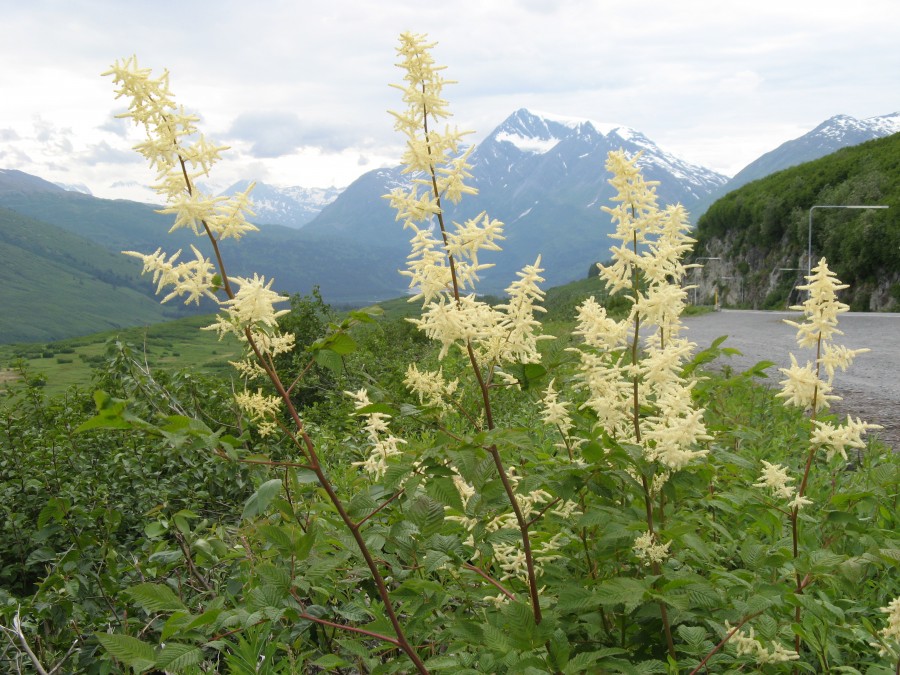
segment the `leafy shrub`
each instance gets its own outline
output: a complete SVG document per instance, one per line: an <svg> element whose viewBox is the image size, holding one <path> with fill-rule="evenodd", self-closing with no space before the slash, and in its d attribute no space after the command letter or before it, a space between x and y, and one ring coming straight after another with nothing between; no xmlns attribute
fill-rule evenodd
<svg viewBox="0 0 900 675"><path fill-rule="evenodd" d="M606 209L617 226L612 259L600 272L605 292L622 304L616 317L592 297L579 301L573 318L559 317L560 339L541 334L540 259L522 269L502 302L490 304L476 295L479 250L496 248L503 225L483 215L461 224L445 223L441 204L470 192L458 131L433 131L447 114L441 78L423 36L401 36L406 111L394 115L409 144L404 160L414 180L389 196L414 238L407 272L422 309L406 323L381 323L376 309L328 318L319 298L294 299L294 317L263 277L229 278L221 258L213 278L210 260L169 266L162 254L139 255L148 271L166 269L176 295L220 297L215 329L241 338L246 351L236 367L247 388L182 373L149 373L127 345L112 344L94 396L96 414L87 420L83 396L46 404L36 390L23 391L5 410L3 482L8 512L3 549L5 634L36 644L35 659L92 673L124 668L170 672L272 672L637 673L842 672L887 675L900 664L898 497L898 455L862 441L869 424L828 415L836 373L849 366L855 353L836 344L838 283L823 259L810 277L799 341L816 352L806 367L793 362L776 394L753 383L772 364L762 363L742 374L707 375L702 369L730 351L719 341L696 355L680 335L687 219L681 207L659 208L633 157L611 152L608 163L618 203ZM156 167L177 223L215 242L247 233L245 192L224 204L203 196L192 182L218 155L172 102L165 78L154 80L130 58L111 71L152 140L141 147ZM312 399L297 398L299 387L318 365L324 369ZM301 340L281 330L303 315Z"/></svg>

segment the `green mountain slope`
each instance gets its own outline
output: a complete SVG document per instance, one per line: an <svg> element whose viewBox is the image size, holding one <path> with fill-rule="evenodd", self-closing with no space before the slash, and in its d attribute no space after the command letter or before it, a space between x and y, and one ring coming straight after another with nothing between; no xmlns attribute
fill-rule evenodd
<svg viewBox="0 0 900 675"><path fill-rule="evenodd" d="M147 324L171 318L178 312L159 305L157 301L147 295L147 282L139 278L140 267L132 260L108 252L89 241L48 224L0 207L0 288L0 343L27 341L45 341L117 327Z"/></svg>
<svg viewBox="0 0 900 675"><path fill-rule="evenodd" d="M309 232L276 225L263 225L260 232L252 233L236 243L232 239L222 243L229 275L250 276L256 272L275 279L278 291L308 293L316 284L330 302L369 302L402 294L407 284L397 271L402 266L408 253L408 242L401 246L391 242L375 243L350 233ZM61 190L39 189L45 181L32 185L20 180L10 188L8 174L0 176L0 206L53 225L90 240L117 256L123 249L150 253L159 248L171 253L195 243L202 251L208 251L207 243L185 228L169 234L173 216L158 214L155 206L122 200L107 200Z"/></svg>
<svg viewBox="0 0 900 675"><path fill-rule="evenodd" d="M841 150L815 161L793 167L745 185L715 202L697 223L695 255L722 258L714 265L708 264L704 274L715 272L719 278L738 280L746 302L758 306L783 305L802 272L808 267L809 209L815 205L888 205L888 210L824 209L814 211L812 234L813 265L824 255L840 279L851 286L844 299L855 310L896 309L900 304L900 133Z"/></svg>

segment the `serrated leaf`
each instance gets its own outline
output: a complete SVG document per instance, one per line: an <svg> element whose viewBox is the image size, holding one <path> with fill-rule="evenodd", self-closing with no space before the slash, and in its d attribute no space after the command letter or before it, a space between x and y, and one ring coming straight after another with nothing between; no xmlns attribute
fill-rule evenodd
<svg viewBox="0 0 900 675"><path fill-rule="evenodd" d="M186 610L185 606L170 587L162 584L154 584L149 582L136 585L126 590L131 599L149 613L164 611L173 611Z"/></svg>
<svg viewBox="0 0 900 675"><path fill-rule="evenodd" d="M462 512L464 508L459 492L453 480L447 477L433 477L426 483L426 490L431 497L444 505Z"/></svg>
<svg viewBox="0 0 900 675"><path fill-rule="evenodd" d="M203 652L199 647L192 645L177 643L167 643L162 649L159 654L156 661L156 667L167 671L176 672L182 669L195 665L203 660L204 656Z"/></svg>
<svg viewBox="0 0 900 675"><path fill-rule="evenodd" d="M443 522L444 518L444 505L436 501L425 495L421 495L412 500L409 511L410 519L426 537L437 530Z"/></svg>
<svg viewBox="0 0 900 675"><path fill-rule="evenodd" d="M156 665L156 659L153 646L133 637L119 634L101 633L94 634L99 642L110 655L129 666L138 672L146 671Z"/></svg>
<svg viewBox="0 0 900 675"><path fill-rule="evenodd" d="M262 536L264 540L279 549L289 553L294 543L287 527L276 525L262 524L258 526L257 530Z"/></svg>
<svg viewBox="0 0 900 675"><path fill-rule="evenodd" d="M487 624L482 627L482 635L485 646L492 650L498 651L505 654L510 648L510 646L507 634L503 631L491 625Z"/></svg>
<svg viewBox="0 0 900 675"><path fill-rule="evenodd" d="M604 606L624 605L626 612L632 611L643 602L647 591L647 585L639 580L623 577L618 577L601 583L597 588L597 600Z"/></svg>
<svg viewBox="0 0 900 675"><path fill-rule="evenodd" d="M708 633L705 628L698 626L689 626L682 624L677 627L677 631L680 638L686 642L691 648L695 650L700 648L706 639Z"/></svg>

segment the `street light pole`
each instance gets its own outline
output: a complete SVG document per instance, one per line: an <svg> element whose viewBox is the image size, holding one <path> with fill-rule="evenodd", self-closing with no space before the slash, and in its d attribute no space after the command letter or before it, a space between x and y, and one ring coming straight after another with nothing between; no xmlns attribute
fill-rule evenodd
<svg viewBox="0 0 900 675"><path fill-rule="evenodd" d="M886 205L813 205L809 210L808 241L808 258L807 277L811 276L812 244L812 235L813 215L814 209L885 209L890 208Z"/></svg>

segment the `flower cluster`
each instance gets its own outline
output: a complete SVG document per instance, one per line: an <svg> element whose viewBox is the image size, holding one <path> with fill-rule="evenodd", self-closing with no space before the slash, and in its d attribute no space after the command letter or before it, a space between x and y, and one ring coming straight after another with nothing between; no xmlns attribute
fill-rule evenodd
<svg viewBox="0 0 900 675"><path fill-rule="evenodd" d="M103 75L112 76L117 87L116 98L125 97L129 100L129 111L118 116L131 119L146 130L146 140L135 147L157 171L156 191L169 203L160 213L175 214L175 222L170 232L186 226L199 236L212 236L219 240L229 238L239 239L243 234L259 229L245 220L251 213L249 197L253 185L231 197L213 197L195 188L197 179L208 176L210 169L220 158L220 153L227 148L210 143L196 128L198 117L184 113L184 108L176 105L170 89L168 71L158 78L152 78L150 69L139 68L135 56L117 62Z"/></svg>
<svg viewBox="0 0 900 675"><path fill-rule="evenodd" d="M526 555L519 544L494 541L491 545L494 560L501 571L501 580L516 578L527 581ZM536 489L528 493L516 493L516 500L526 519L534 516L553 501L553 496L544 490ZM535 556L538 563L545 563L559 557L555 552L562 545L563 533L558 531L553 537L543 539L535 544ZM484 530L490 533L502 530L514 530L518 527L513 513L502 513L484 522ZM462 501L464 512L468 511L470 502L477 490L454 471L453 481ZM552 507L549 511L561 518L568 519L579 512L579 504L566 499ZM471 533L483 522L475 517L464 513L464 515L446 515L446 520L459 522ZM518 487L521 477L511 468L508 476L513 486ZM474 537L470 534L466 541L467 545L474 546ZM538 564L535 571L539 576L542 572L542 565ZM505 602L505 596L494 598L498 602ZM474 555L478 556L477 548Z"/></svg>
<svg viewBox="0 0 900 675"><path fill-rule="evenodd" d="M797 487L788 484L793 482L794 478L788 475L788 469L782 465L769 463L763 459L763 470L759 479L753 486L768 489L774 497L788 500L788 507L792 509L798 509L813 503L809 499L797 493Z"/></svg>
<svg viewBox="0 0 900 675"><path fill-rule="evenodd" d="M135 147L157 171L155 188L168 204L159 213L175 215L172 231L183 227L210 241L218 253L218 243L228 238L237 239L258 229L246 220L253 214L249 195L254 185L230 197L212 196L198 189L197 180L207 176L225 148L209 142L196 128L197 118L175 104L169 85L168 72L154 79L149 69L139 67L135 56L117 62L104 75L113 76L117 96L129 99L128 111L119 116L131 119L146 131L146 140ZM144 273L151 273L158 294L170 289L161 302L185 296L185 303L198 303L202 297L220 304L223 311L209 329L218 331L221 336L228 333L247 343L246 359L233 363L244 376L254 376L263 373L257 359L290 351L293 347L293 336L279 334L276 319L288 310L276 311L274 306L287 299L271 290L272 282L256 275L251 278L228 278L219 257L214 263L192 244L193 260L180 261L181 249L169 257L160 249L149 255L127 250L125 254L142 260Z"/></svg>
<svg viewBox="0 0 900 675"><path fill-rule="evenodd" d="M551 380L546 389L541 401L543 409L541 413L541 418L544 424L551 426L556 427L563 438L564 442L558 445L558 447L570 447L565 444L571 443L569 435L575 425L569 413L568 403L559 399L559 393L555 388L555 380Z"/></svg>
<svg viewBox="0 0 900 675"><path fill-rule="evenodd" d="M391 416L381 412L356 412L365 419L365 427L370 445L370 454L364 461L354 462L353 466L359 466L377 479L383 477L388 467L388 460L392 457L399 456L402 452L399 446L407 442L390 434L387 423ZM354 400L355 410L360 411L372 404L365 389L361 389L355 392L343 392Z"/></svg>
<svg viewBox="0 0 900 675"><path fill-rule="evenodd" d="M656 543L656 536L652 533L648 531L636 537L632 550L645 567L665 562L669 555L669 548L672 542L662 543Z"/></svg>
<svg viewBox="0 0 900 675"><path fill-rule="evenodd" d="M749 631L736 630L730 639L730 643L735 647L737 657L746 655L754 658L758 665L775 664L799 660L799 654L795 651L786 649L779 644L773 644L770 650L756 638L754 629L750 626ZM726 620L725 629L729 632L734 630Z"/></svg>
<svg viewBox="0 0 900 675"><path fill-rule="evenodd" d="M702 419L704 411L694 408L691 391L694 384L682 378L681 371L694 345L680 336L683 328L679 318L685 304L687 289L680 286L686 270L681 258L691 245L685 209L676 205L660 211L656 204L655 183L644 180L637 163L640 156L630 158L622 151L609 153L606 167L614 176L609 182L616 190L616 207L604 207L617 225L612 237L620 242L612 247L613 263L600 267L600 275L610 293L628 292L632 303L629 317L615 322L592 297L578 308L576 334L584 340L580 350L579 382L588 395L583 407L593 412L599 425L618 441L642 446L645 459L676 471L707 453L697 444L709 438ZM640 345L638 332L643 326L650 330ZM639 421L636 409L653 411Z"/></svg>
<svg viewBox="0 0 900 675"><path fill-rule="evenodd" d="M257 423L257 428L261 436L268 436L277 430L278 426L274 419L281 407L281 400L277 397L263 394L260 388L255 393L247 391L240 392L235 395L235 399L239 408L247 413L252 421Z"/></svg>
<svg viewBox="0 0 900 675"><path fill-rule="evenodd" d="M451 408L450 399L458 387L458 379L447 381L443 376L442 367L435 371L420 371L414 362L408 366L404 382L407 388L418 396L420 403L434 407L445 413Z"/></svg>
<svg viewBox="0 0 900 675"><path fill-rule="evenodd" d="M468 159L471 149L461 150L461 141L465 133L454 128L436 129L437 124L450 116L442 91L445 81L429 52L433 46L420 35L404 33L398 50L406 84L394 85L402 91L407 108L404 112L394 112L395 128L406 136L406 150L403 156L404 173L411 177L408 188L398 188L386 196L406 228L412 230L411 251L404 274L410 278L411 301L422 300L424 304L421 318L412 320L424 333L441 344L440 359L444 358L452 346L473 350L479 362L491 369L504 362L525 363L538 361L537 341L544 338L536 334L539 324L534 317L542 298L540 258L517 274L519 278L506 289L509 299L507 303L494 307L478 299L474 292L481 271L492 267L479 259L480 252L501 250L498 242L503 240L503 224L483 213L460 223L447 223L444 217L444 202L458 203L463 195L478 192L464 182L470 177Z"/></svg>
<svg viewBox="0 0 900 675"><path fill-rule="evenodd" d="M791 308L804 312L805 321L784 321L797 329L797 342L800 347L816 349L815 359L800 366L794 354L790 354L791 366L780 370L787 378L781 382L782 390L776 395L784 399L785 403L815 413L830 406L830 402L841 398L832 393L836 370L846 371L857 355L870 351L866 349L850 349L833 341L835 337L842 334L838 327L838 316L850 308L837 300L837 292L847 287L839 282L823 257L808 278L808 284L798 287L809 292L805 303ZM847 460L846 448L865 448L863 437L869 430L882 428L848 416L846 424L842 426L814 419L814 429L811 439L812 445L824 449L829 460L837 454Z"/></svg>
<svg viewBox="0 0 900 675"><path fill-rule="evenodd" d="M882 641L881 643L874 643L879 649L880 656L885 656L890 655L896 658L900 658L900 597L897 597L886 606L879 610L887 614L887 624L878 634Z"/></svg>
<svg viewBox="0 0 900 675"><path fill-rule="evenodd" d="M804 312L805 318L804 322L784 321L797 329L797 342L800 347L816 349L815 361L801 366L791 353L791 367L780 371L787 377L782 382L783 389L778 395L786 400L787 404L816 412L829 407L830 401L839 400L838 396L831 394L834 376L837 369L846 370L858 354L870 351L866 349L851 350L834 343L833 338L843 333L837 328L839 315L850 310L847 305L838 301L837 293L848 286L840 283L823 257L807 279L808 283L797 288L809 292L805 302L790 309Z"/></svg>

